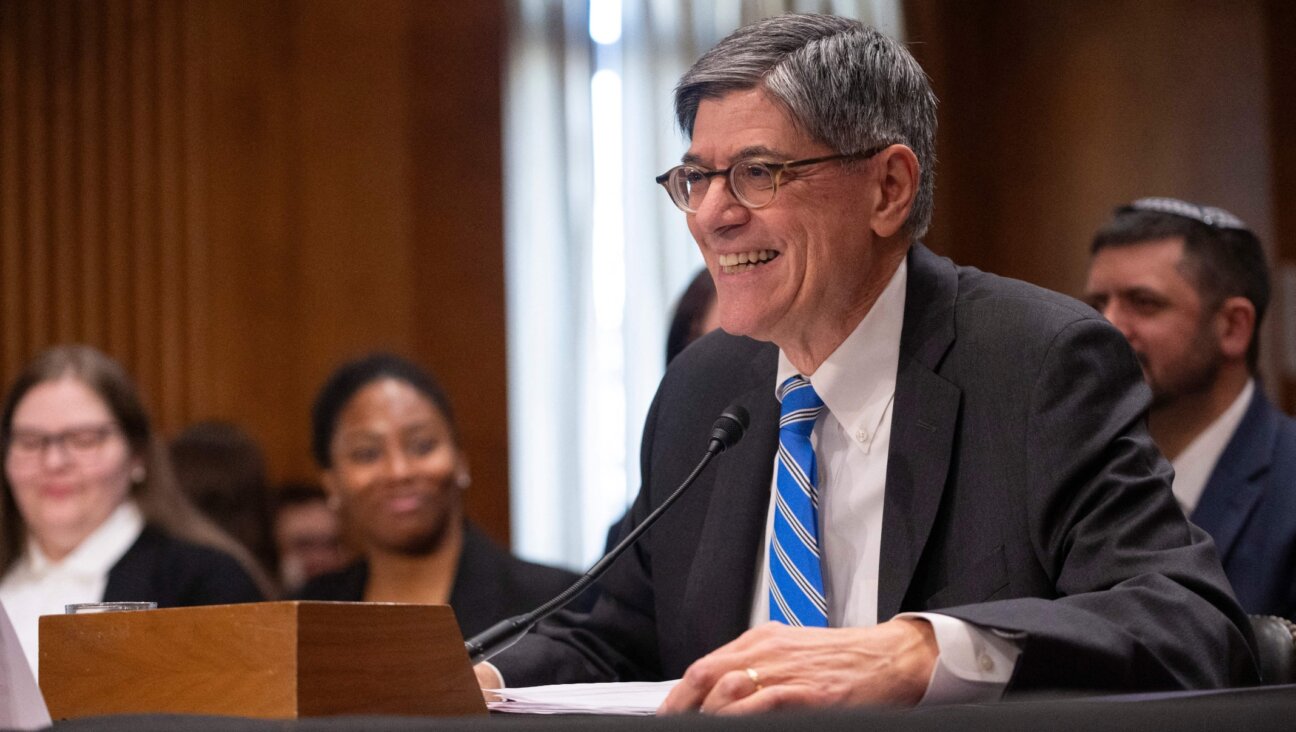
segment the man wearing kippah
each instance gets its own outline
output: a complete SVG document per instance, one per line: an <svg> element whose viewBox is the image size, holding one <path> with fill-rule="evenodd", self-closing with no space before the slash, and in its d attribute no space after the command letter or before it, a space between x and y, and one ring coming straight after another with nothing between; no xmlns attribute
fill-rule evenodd
<svg viewBox="0 0 1296 732"><path fill-rule="evenodd" d="M1169 198L1145 198L1119 209L1094 237L1086 295L1089 302L1123 333L1134 349L1153 393L1148 429L1175 469L1173 492L1182 510L1213 537L1227 574L1244 609L1253 614L1273 614L1296 620L1296 422L1274 406L1256 380L1259 331L1270 293L1265 257L1258 239L1234 214Z"/></svg>
<svg viewBox="0 0 1296 732"><path fill-rule="evenodd" d="M543 622L477 676L483 685L681 679L662 703L662 712L752 713L781 708L981 701L1050 690L1117 691L1222 687L1255 679L1247 619L1235 600L1207 535L1186 520L1170 496L1170 469L1144 428L1150 395L1128 344L1114 328L1082 303L1036 287L956 265L921 245L933 205L936 103L926 76L903 45L855 21L823 15L783 15L741 28L699 59L675 88L675 117L690 141L681 161L657 178L695 239L715 282L720 328L688 348L668 368L647 417L640 459L642 484L628 521L639 524L694 467L717 414L733 403L752 415L747 435L702 471L688 492L603 576L600 599L589 614Z"/></svg>

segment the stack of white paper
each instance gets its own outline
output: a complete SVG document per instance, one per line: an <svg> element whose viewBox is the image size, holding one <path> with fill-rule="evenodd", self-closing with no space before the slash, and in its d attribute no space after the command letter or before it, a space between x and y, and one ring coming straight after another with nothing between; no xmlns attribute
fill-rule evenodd
<svg viewBox="0 0 1296 732"><path fill-rule="evenodd" d="M661 682L641 682L553 685L503 689L495 691L503 699L487 704L492 711L516 713L551 714L653 715L678 680Z"/></svg>
<svg viewBox="0 0 1296 732"><path fill-rule="evenodd" d="M18 640L2 604L0 604L0 729L33 730L49 726L51 722L46 706Z"/></svg>

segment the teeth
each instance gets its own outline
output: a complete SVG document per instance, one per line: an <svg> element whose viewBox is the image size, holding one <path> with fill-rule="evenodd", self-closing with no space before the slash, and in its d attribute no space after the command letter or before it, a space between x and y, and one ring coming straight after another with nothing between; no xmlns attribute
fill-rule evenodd
<svg viewBox="0 0 1296 732"><path fill-rule="evenodd" d="M757 250L754 251L720 255L719 262L722 267L736 267L740 265L753 264L768 261L778 255L773 250Z"/></svg>

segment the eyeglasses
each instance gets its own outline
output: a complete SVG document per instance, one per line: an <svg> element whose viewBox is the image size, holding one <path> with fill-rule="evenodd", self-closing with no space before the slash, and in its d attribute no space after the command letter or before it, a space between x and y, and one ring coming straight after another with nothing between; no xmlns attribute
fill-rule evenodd
<svg viewBox="0 0 1296 732"><path fill-rule="evenodd" d="M860 153L842 154L778 163L749 159L740 160L727 168L719 170L709 170L690 164L679 165L656 177L655 181L663 186L677 207L687 213L696 213L709 188L711 179L718 176L726 176L731 191L739 203L752 210L766 207L773 201L783 177L791 169L814 164L838 160L861 160L870 158L890 145L883 144Z"/></svg>
<svg viewBox="0 0 1296 732"><path fill-rule="evenodd" d="M32 431L16 431L11 434L7 443L8 460L12 463L20 465L33 465L43 457L47 448L59 445L74 462L87 462L97 458L101 449L110 437L118 431L118 427L114 422L99 425L83 426L52 433Z"/></svg>

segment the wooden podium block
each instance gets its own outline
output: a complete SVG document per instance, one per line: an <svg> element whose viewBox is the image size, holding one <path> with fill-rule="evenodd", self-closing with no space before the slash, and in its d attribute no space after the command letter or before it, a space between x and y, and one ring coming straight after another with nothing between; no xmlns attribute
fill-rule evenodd
<svg viewBox="0 0 1296 732"><path fill-rule="evenodd" d="M40 685L53 719L127 713L187 713L272 718L290 718L348 714L447 715L486 714L486 708L468 660L454 614L448 606L315 602L262 603L90 614L45 616L40 619Z"/></svg>

